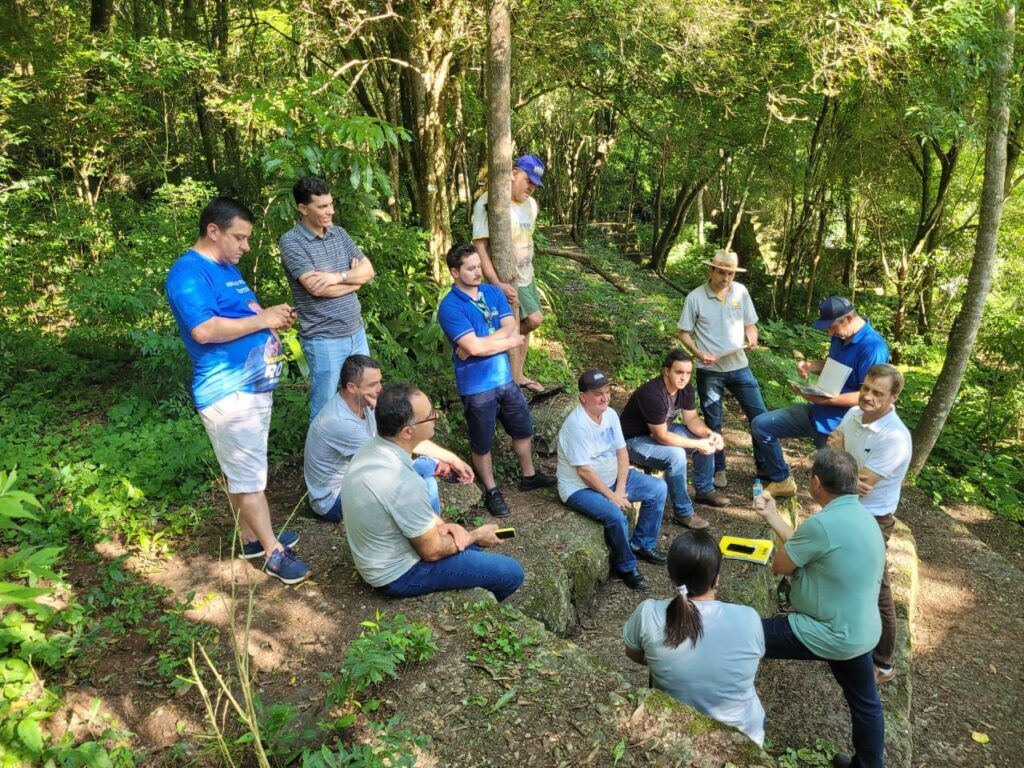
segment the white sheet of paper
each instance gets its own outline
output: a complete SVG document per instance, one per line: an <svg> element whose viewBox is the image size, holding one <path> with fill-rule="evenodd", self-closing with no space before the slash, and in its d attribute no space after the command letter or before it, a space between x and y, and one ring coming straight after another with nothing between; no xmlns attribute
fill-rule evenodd
<svg viewBox="0 0 1024 768"><path fill-rule="evenodd" d="M831 358L827 358L816 385L811 385L794 382L800 392L806 394L832 398L838 395L852 372L852 368L836 361Z"/></svg>

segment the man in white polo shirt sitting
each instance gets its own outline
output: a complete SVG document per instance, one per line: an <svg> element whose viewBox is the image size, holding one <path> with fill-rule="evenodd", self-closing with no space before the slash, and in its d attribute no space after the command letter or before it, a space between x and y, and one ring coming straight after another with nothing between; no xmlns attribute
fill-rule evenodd
<svg viewBox="0 0 1024 768"><path fill-rule="evenodd" d="M898 369L888 364L878 364L870 368L860 389L858 404L847 412L838 427L828 438L829 447L847 451L855 458L859 470L858 491L863 506L873 514L887 544L892 533L903 481L908 470L912 454L911 434L898 416L895 405L904 385L904 377ZM882 625L881 637L873 654L876 683L888 682L895 676L894 659L896 640L896 616L887 567L883 571L879 600L879 609Z"/></svg>

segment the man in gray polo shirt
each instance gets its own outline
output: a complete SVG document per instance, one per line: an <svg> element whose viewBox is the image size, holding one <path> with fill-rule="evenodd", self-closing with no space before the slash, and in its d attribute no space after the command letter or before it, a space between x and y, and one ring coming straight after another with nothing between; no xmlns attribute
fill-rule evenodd
<svg viewBox="0 0 1024 768"><path fill-rule="evenodd" d="M293 186L293 194L298 208L299 220L279 241L282 262L289 281L299 322L300 341L310 368L310 422L337 390L341 367L348 356L356 353L369 354L357 291L374 277L373 266L343 229L333 224L333 197L324 179L307 175Z"/></svg>
<svg viewBox="0 0 1024 768"><path fill-rule="evenodd" d="M384 389L378 399L376 411L378 434L361 447L352 460L342 486L342 504L346 512L346 535L357 571L369 585L391 597L410 597L443 590L481 588L491 591L499 602L507 598L523 584L524 571L515 558L480 551L503 543L495 534L497 526L490 524L469 531L457 524L444 522L430 505L425 488L412 466L412 449L433 436L437 414L426 395L411 385L395 384Z"/></svg>
<svg viewBox="0 0 1024 768"><path fill-rule="evenodd" d="M320 411L308 430L304 452L304 473L311 508L324 522L340 522L342 518L341 489L350 461L359 448L377 434L375 409L382 387L380 366L373 358L359 354L348 356L342 368L340 389ZM440 501L436 476L453 473L460 483L469 484L475 479L472 468L453 453L428 439L414 448L418 457L413 462L413 467L426 485L431 506L440 514Z"/></svg>
<svg viewBox="0 0 1024 768"><path fill-rule="evenodd" d="M722 433L722 400L726 389L734 395L749 422L766 410L758 383L749 367L745 351L756 349L758 342L757 315L747 289L734 279L737 272L747 271L738 267L738 256L732 252L719 249L708 263L708 281L687 295L678 325L678 337L697 362L696 380L698 393L705 422L712 431ZM724 448L715 453L714 486L719 489L727 488L726 466ZM754 440L755 465L762 467L761 446Z"/></svg>

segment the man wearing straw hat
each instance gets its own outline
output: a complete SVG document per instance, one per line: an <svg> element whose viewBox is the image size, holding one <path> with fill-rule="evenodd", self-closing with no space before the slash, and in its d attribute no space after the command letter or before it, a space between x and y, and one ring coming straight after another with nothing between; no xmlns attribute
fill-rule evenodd
<svg viewBox="0 0 1024 768"><path fill-rule="evenodd" d="M708 281L687 295L678 324L678 338L697 361L696 385L705 422L712 431L721 433L723 416L722 399L726 389L734 395L749 422L766 410L758 383L749 367L745 351L756 349L758 344L757 315L746 287L735 281L736 273L747 271L739 267L737 253L719 249L708 263ZM727 487L726 466L724 448L715 452L714 487L721 490ZM753 445L756 467L762 467L761 445L755 440Z"/></svg>

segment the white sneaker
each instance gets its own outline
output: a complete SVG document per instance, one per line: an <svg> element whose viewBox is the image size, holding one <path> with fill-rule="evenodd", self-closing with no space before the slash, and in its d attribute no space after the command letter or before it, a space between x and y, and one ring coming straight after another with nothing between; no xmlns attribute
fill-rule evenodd
<svg viewBox="0 0 1024 768"><path fill-rule="evenodd" d="M714 488L721 490L725 490L728 486L727 476L725 470L721 470L714 473L713 482Z"/></svg>

